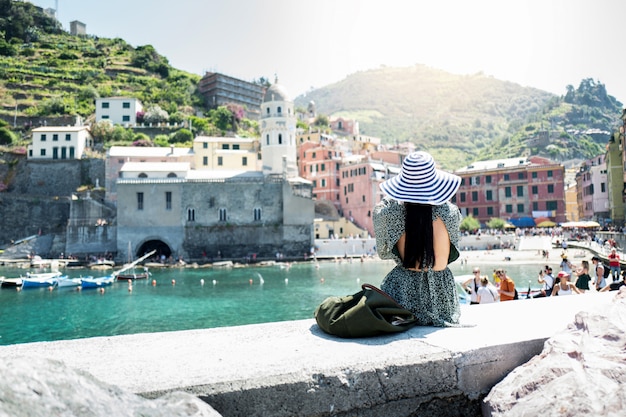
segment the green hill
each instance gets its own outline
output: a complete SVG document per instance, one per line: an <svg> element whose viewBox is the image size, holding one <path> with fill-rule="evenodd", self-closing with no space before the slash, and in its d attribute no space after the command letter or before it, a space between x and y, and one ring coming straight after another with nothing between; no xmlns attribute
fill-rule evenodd
<svg viewBox="0 0 626 417"><path fill-rule="evenodd" d="M582 134L593 129L607 132L614 129L621 113L621 104L607 94L602 84L585 79L578 90L568 85L569 100L537 89L495 79L482 74L456 75L421 65L411 67L401 68L385 67L353 74L339 82L313 91L296 99L296 105L305 108L313 100L319 114L352 118L359 121L361 134L379 137L386 143L394 144L408 141L430 151L445 168L455 169L475 160L522 155L538 154L560 158L590 158L602 152L609 134ZM585 103L575 102L571 97L586 96Z"/></svg>
<svg viewBox="0 0 626 417"><path fill-rule="evenodd" d="M12 120L17 111L17 116L29 116L80 115L86 118L94 113L94 99L98 97L117 96L130 96L138 98L146 105L157 105L168 112L172 121L179 121L194 113L194 107L203 107L203 102L196 92L196 86L200 77L171 67L166 58L158 54L152 45L133 47L120 38L109 39L92 36L72 36L61 30L56 20L46 16L40 9L29 3L0 0L0 19L0 117Z"/></svg>
<svg viewBox="0 0 626 417"><path fill-rule="evenodd" d="M537 154L561 161L576 159L589 159L604 152L610 135L619 127L623 104L607 93L604 85L591 79L583 79L577 89L570 85L566 87L567 92L565 96L555 97L548 101L541 111L527 118L527 122L512 135L495 141L493 148L482 156L501 155L500 149L506 149L510 155L529 154Z"/></svg>

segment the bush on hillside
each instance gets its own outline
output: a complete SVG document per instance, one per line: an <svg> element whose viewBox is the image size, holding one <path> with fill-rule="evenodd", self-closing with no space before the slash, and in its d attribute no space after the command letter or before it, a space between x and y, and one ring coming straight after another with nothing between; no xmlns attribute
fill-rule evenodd
<svg viewBox="0 0 626 417"><path fill-rule="evenodd" d="M5 127L1 127L0 130L0 145L9 145L13 143L14 137L13 133L7 128Z"/></svg>
<svg viewBox="0 0 626 417"><path fill-rule="evenodd" d="M168 136L163 134L158 134L153 140L153 144L154 142L155 146L162 147L166 147L170 145Z"/></svg>
<svg viewBox="0 0 626 417"><path fill-rule="evenodd" d="M167 78L169 74L169 63L166 58L158 54L154 47L152 45L138 46L133 52L131 62L133 66L147 70L158 74L165 78Z"/></svg>
<svg viewBox="0 0 626 417"><path fill-rule="evenodd" d="M234 123L234 118L232 112L225 106L220 106L216 109L209 110L209 121L218 129L222 131L232 131Z"/></svg>
<svg viewBox="0 0 626 417"><path fill-rule="evenodd" d="M141 139L133 141L132 146L141 147L154 147L154 144L148 139Z"/></svg>
<svg viewBox="0 0 626 417"><path fill-rule="evenodd" d="M169 141L171 143L184 143L193 141L193 133L187 129L184 128L179 130L173 134L172 135Z"/></svg>
<svg viewBox="0 0 626 417"><path fill-rule="evenodd" d="M144 114L143 119L145 123L154 123L167 122L169 119L169 114L158 105L152 105L146 110Z"/></svg>
<svg viewBox="0 0 626 417"><path fill-rule="evenodd" d="M126 142L130 143L134 141L135 135L134 131L131 129L127 129L121 126L114 126L113 130L111 133L110 138L107 142L109 141L114 142Z"/></svg>
<svg viewBox="0 0 626 417"><path fill-rule="evenodd" d="M93 124L90 130L91 134L96 141L104 143L109 141L108 140L111 136L114 128L113 124L107 120L102 120L94 124Z"/></svg>
<svg viewBox="0 0 626 417"><path fill-rule="evenodd" d="M15 56L17 53L17 48L11 44L5 41L4 37L0 37L0 56Z"/></svg>

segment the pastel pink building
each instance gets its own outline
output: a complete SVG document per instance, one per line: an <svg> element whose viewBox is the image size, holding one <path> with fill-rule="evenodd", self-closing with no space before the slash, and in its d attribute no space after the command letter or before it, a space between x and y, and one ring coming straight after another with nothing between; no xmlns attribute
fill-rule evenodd
<svg viewBox="0 0 626 417"><path fill-rule="evenodd" d="M304 142L298 149L298 161L299 175L313 183L313 199L326 200L332 202L340 213L341 211L340 181L339 172L343 153L335 148L324 143L314 142Z"/></svg>

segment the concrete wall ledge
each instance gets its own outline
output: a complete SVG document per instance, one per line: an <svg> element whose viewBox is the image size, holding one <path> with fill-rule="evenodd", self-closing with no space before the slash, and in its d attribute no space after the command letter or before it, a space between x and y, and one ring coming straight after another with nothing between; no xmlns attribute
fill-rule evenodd
<svg viewBox="0 0 626 417"><path fill-rule="evenodd" d="M463 307L462 323L473 327L449 328L416 327L402 334L364 339L340 339L324 334L312 319L287 322L198 330L130 335L0 346L0 355L26 356L33 355L60 360L70 366L90 373L100 380L151 398L176 390L189 392L203 399L224 416L381 416L442 415L471 416L480 415L480 401L489 390L513 369L540 352L546 339L567 327L577 313L611 302L612 293L588 294Z"/></svg>

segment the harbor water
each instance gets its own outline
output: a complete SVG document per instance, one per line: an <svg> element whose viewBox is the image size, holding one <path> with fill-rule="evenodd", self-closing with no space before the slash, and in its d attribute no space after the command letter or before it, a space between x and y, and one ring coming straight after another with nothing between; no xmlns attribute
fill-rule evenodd
<svg viewBox="0 0 626 417"><path fill-rule="evenodd" d="M0 345L152 332L159 332L231 326L312 318L315 309L327 296L352 294L358 291L363 283L378 285L394 265L391 261L367 260L361 262L358 258L353 260L296 263L291 265L281 264L259 267L227 268L182 268L152 269L150 279L134 281L131 291L126 281L115 282L102 293L96 289L56 288L51 291L45 288L28 289L4 288L0 289ZM480 266L483 274L490 276L494 269L504 266L519 288L537 287L538 265L466 264L456 262L449 266L456 276L469 275L473 266ZM67 269L62 272L70 277L94 275L98 272L85 269ZM26 270L0 268L0 276L11 277L25 275Z"/></svg>

